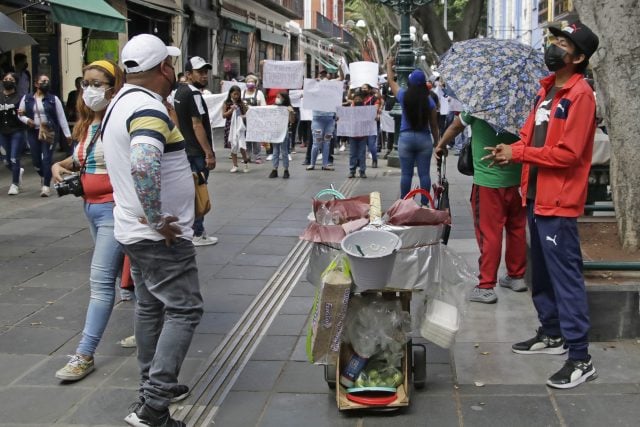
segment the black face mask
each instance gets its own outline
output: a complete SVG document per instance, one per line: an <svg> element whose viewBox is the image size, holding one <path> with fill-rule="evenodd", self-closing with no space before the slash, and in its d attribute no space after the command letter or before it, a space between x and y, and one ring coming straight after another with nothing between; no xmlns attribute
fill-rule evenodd
<svg viewBox="0 0 640 427"><path fill-rule="evenodd" d="M50 84L48 82L46 83L41 83L39 86L39 90L44 93L46 93L48 92L50 88Z"/></svg>
<svg viewBox="0 0 640 427"><path fill-rule="evenodd" d="M16 83L12 81L3 81L3 87L7 90L14 90L16 87Z"/></svg>
<svg viewBox="0 0 640 427"><path fill-rule="evenodd" d="M202 89L206 87L206 84L203 84L197 81L195 81L191 84L198 89Z"/></svg>
<svg viewBox="0 0 640 427"><path fill-rule="evenodd" d="M555 72L565 67L566 65L563 59L567 52L561 48L554 44L551 44L545 51L544 57L545 63L548 68L551 72Z"/></svg>

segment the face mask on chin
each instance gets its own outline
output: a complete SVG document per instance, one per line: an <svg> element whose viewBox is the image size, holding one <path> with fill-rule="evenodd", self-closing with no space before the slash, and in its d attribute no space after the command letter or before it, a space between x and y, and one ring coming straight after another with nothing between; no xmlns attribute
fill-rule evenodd
<svg viewBox="0 0 640 427"><path fill-rule="evenodd" d="M103 87L99 88L95 88L90 86L83 90L82 98L88 108L95 112L103 111L108 106L109 100L105 98L106 89Z"/></svg>
<svg viewBox="0 0 640 427"><path fill-rule="evenodd" d="M551 72L556 72L563 68L567 65L564 61L564 57L568 52L554 44L551 44L545 51L544 56L545 64Z"/></svg>

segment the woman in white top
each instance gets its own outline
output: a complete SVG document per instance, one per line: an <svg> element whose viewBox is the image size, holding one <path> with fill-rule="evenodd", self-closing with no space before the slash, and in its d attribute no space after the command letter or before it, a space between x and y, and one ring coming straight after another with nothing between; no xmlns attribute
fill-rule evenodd
<svg viewBox="0 0 640 427"><path fill-rule="evenodd" d="M20 120L28 126L27 137L34 167L42 179L40 197L48 197L50 193L50 184L52 176L51 168L54 146L61 131L71 145L71 135L62 103L58 97L50 93L50 78L45 74L39 76L35 83L36 93L25 95L20 102L19 109Z"/></svg>
<svg viewBox="0 0 640 427"><path fill-rule="evenodd" d="M245 105L250 108L253 106L266 106L266 100L262 91L257 88L258 83L258 79L255 75L250 75L245 78L246 84L246 89L242 91L241 98ZM246 141L247 153L250 157L250 161L254 161L258 164L262 163L260 156L261 147L260 142L252 141Z"/></svg>

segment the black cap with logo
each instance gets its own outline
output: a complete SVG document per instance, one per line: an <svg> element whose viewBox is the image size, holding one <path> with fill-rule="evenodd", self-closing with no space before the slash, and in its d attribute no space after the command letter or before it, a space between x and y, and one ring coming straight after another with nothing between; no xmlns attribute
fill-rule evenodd
<svg viewBox="0 0 640 427"><path fill-rule="evenodd" d="M556 37L560 36L565 37L573 42L588 59L593 55L597 49L599 44L599 38L593 33L591 29L579 21L574 21L561 28L553 27L549 27L549 31Z"/></svg>

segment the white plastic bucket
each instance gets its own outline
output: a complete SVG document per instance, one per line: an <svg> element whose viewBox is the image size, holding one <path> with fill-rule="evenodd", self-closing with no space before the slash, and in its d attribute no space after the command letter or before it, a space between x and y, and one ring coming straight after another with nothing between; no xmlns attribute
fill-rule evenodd
<svg viewBox="0 0 640 427"><path fill-rule="evenodd" d="M354 232L347 235L341 242L341 248L348 256L355 285L361 290L385 288L393 270L396 254L402 245L401 239L396 234L383 230L369 229Z"/></svg>

